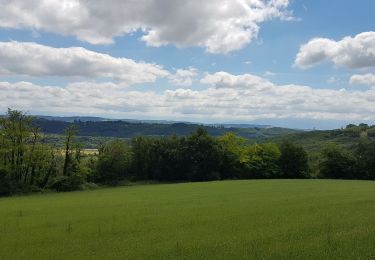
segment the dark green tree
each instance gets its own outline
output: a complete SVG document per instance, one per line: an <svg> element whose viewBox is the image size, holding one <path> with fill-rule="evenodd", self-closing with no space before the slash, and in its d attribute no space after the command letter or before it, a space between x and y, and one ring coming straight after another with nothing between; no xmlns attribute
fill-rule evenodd
<svg viewBox="0 0 375 260"><path fill-rule="evenodd" d="M307 178L309 169L308 162L308 157L307 153L302 146L296 145L290 142L284 141L280 146L280 150L281 154L278 162L281 172L281 178Z"/></svg>
<svg viewBox="0 0 375 260"><path fill-rule="evenodd" d="M222 160L221 159L221 154L220 147L216 139L208 135L207 131L202 128L198 128L195 132L185 138L182 143L182 152L185 157L184 162L184 166L188 171L188 180L193 181L199 181L220 179L220 172Z"/></svg>
<svg viewBox="0 0 375 260"><path fill-rule="evenodd" d="M107 184L113 185L118 183L119 181L130 177L130 169L132 157L132 153L130 148L124 141L119 139L114 139L116 140L111 141L99 150L99 153L96 172L94 174L94 181L98 183Z"/></svg>
<svg viewBox="0 0 375 260"><path fill-rule="evenodd" d="M358 168L357 160L354 155L350 152L336 145L330 145L323 149L321 156L321 161L319 165L319 176L324 178L343 179L356 179L356 172Z"/></svg>
<svg viewBox="0 0 375 260"><path fill-rule="evenodd" d="M357 178L364 179L368 179L375 180L375 141L370 141L372 142L361 142L358 146L357 153L358 161L358 165Z"/></svg>

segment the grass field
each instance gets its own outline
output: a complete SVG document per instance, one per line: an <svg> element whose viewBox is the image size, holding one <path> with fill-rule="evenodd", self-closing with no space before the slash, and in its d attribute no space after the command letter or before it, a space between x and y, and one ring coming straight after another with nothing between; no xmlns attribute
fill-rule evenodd
<svg viewBox="0 0 375 260"><path fill-rule="evenodd" d="M0 259L183 259L375 259L375 182L357 181L311 180L262 180L260 181L232 181L197 183L136 186L59 194L35 195L0 199Z"/></svg>

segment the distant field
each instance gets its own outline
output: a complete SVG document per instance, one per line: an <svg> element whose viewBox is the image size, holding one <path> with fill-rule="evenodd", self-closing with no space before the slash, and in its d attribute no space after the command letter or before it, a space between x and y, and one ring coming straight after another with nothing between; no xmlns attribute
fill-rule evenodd
<svg viewBox="0 0 375 260"><path fill-rule="evenodd" d="M60 194L36 195L0 199L0 259L161 259L345 259L375 259L375 182L356 181L308 180L263 180L261 181L239 181L135 186Z"/></svg>

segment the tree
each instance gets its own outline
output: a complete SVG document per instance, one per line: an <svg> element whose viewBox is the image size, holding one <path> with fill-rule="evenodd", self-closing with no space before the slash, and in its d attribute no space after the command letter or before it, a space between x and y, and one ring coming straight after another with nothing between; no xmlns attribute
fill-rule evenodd
<svg viewBox="0 0 375 260"><path fill-rule="evenodd" d="M26 173L27 166L26 164L27 154L29 146L32 136L33 129L32 122L32 117L29 116L20 111L8 109L7 115L3 118L0 119L0 128L2 139L3 152L2 161L3 165L10 170L11 178L20 184L24 180Z"/></svg>
<svg viewBox="0 0 375 260"><path fill-rule="evenodd" d="M257 144L247 147L247 155L248 157L246 165L247 170L245 178L278 178L280 175L280 170L278 165L278 161L280 156L280 151L276 144L270 143L264 144Z"/></svg>
<svg viewBox="0 0 375 260"><path fill-rule="evenodd" d="M188 180L193 181L197 181L214 180L220 178L221 159L221 155L220 148L217 141L212 137L208 135L207 131L202 128L198 128L195 132L188 136L183 140L182 147L182 151L185 157L184 162L184 166L188 171Z"/></svg>
<svg viewBox="0 0 375 260"><path fill-rule="evenodd" d="M308 163L308 157L307 153L302 146L299 146L289 142L285 141L280 145L280 150L281 154L278 163L280 167L281 173L280 177L285 178L304 178L308 177L308 172L309 168Z"/></svg>
<svg viewBox="0 0 375 260"><path fill-rule="evenodd" d="M75 142L75 138L78 132L77 127L74 125L70 125L65 131L65 156L63 170L63 176L67 176L72 175L75 170L76 164L79 160L80 154L80 149L79 145ZM75 152L75 157L74 155Z"/></svg>
<svg viewBox="0 0 375 260"><path fill-rule="evenodd" d="M153 146L155 145L156 139L152 138L142 137L136 137L131 140L132 157L131 170L136 179L139 180L154 179L153 172L155 166L156 160L155 155L153 151Z"/></svg>
<svg viewBox="0 0 375 260"><path fill-rule="evenodd" d="M132 156L130 147L123 141L119 139L114 139L116 140L111 141L99 150L99 155L97 165L97 169L94 175L94 180L99 183L110 184L115 184L124 179L130 177L130 168Z"/></svg>
<svg viewBox="0 0 375 260"><path fill-rule="evenodd" d="M242 137L236 135L235 133L230 132L223 135L218 138L218 142L222 151L222 160L221 179L239 178L243 178L245 166L249 159L247 155L247 150L246 139Z"/></svg>
<svg viewBox="0 0 375 260"><path fill-rule="evenodd" d="M354 155L348 151L336 145L330 145L323 149L321 156L322 160L319 165L320 173L319 172L320 177L328 178L341 179L356 179L357 161Z"/></svg>
<svg viewBox="0 0 375 260"><path fill-rule="evenodd" d="M375 141L371 141L373 142L362 142L359 144L357 149L358 165L357 177L361 179L368 179L375 180Z"/></svg>
<svg viewBox="0 0 375 260"><path fill-rule="evenodd" d="M155 179L163 181L180 181L188 179L188 169L189 169L186 165L188 158L183 152L184 138L180 138L176 136L170 137L164 137L154 141L151 151L152 151L153 165L153 171L152 175Z"/></svg>
<svg viewBox="0 0 375 260"><path fill-rule="evenodd" d="M33 118L20 111L8 109L6 116L0 119L0 169L2 177L0 182L7 183L6 185L12 192L36 190L45 186L43 180L48 180L47 176L48 172L52 174L55 169L55 165L51 165L51 155L53 152L50 146L40 143L41 136L38 128L33 123ZM5 185L0 185L3 190Z"/></svg>

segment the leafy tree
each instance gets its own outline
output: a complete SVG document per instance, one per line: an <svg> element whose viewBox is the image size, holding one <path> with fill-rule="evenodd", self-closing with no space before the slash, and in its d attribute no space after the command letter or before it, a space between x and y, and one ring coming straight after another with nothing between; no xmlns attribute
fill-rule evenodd
<svg viewBox="0 0 375 260"><path fill-rule="evenodd" d="M48 182L50 176L55 173L55 164L51 164L54 159L54 153L51 147L40 142L41 136L38 127L34 126L33 122L33 118L20 111L9 109L5 117L0 118L0 169L2 173L1 182L5 185L0 185L4 191L6 185L12 192L16 192L37 190L44 187L46 181Z"/></svg>
<svg viewBox="0 0 375 260"><path fill-rule="evenodd" d="M156 161L155 155L153 150L153 146L155 145L156 140L152 138L142 137L133 138L131 142L132 156L131 170L134 176L137 180L141 180L154 179L153 173Z"/></svg>
<svg viewBox="0 0 375 260"><path fill-rule="evenodd" d="M129 146L123 141L119 139L115 139L104 146L100 149L97 164L97 170L94 176L94 180L99 183L110 184L115 184L124 179L130 177L130 167L132 156L131 150Z"/></svg>
<svg viewBox="0 0 375 260"><path fill-rule="evenodd" d="M375 141L371 141L373 142L364 142L360 143L357 150L358 164L357 178L375 180Z"/></svg>
<svg viewBox="0 0 375 260"><path fill-rule="evenodd" d="M0 127L2 139L3 155L2 157L3 161L3 165L9 169L11 174L11 178L19 183L23 182L26 174L27 164L27 154L32 136L33 129L32 122L32 118L20 111L8 109L7 115L3 118L0 118Z"/></svg>
<svg viewBox="0 0 375 260"><path fill-rule="evenodd" d="M304 178L308 177L308 169L309 171L308 162L308 157L307 153L302 146L296 145L290 142L284 141L280 146L280 150L281 154L279 158L278 163L280 167L281 173L280 177L285 178Z"/></svg>
<svg viewBox="0 0 375 260"><path fill-rule="evenodd" d="M252 146L248 147L247 154L248 158L246 163L247 171L245 178L278 178L280 175L280 171L279 167L278 162L280 155L280 151L276 144L270 143L266 144L256 144Z"/></svg>
<svg viewBox="0 0 375 260"><path fill-rule="evenodd" d="M348 151L336 145L330 145L323 149L321 157L322 159L319 166L320 170L320 177L328 178L347 179L351 179L356 177L357 162L354 155Z"/></svg>
<svg viewBox="0 0 375 260"><path fill-rule="evenodd" d="M185 156L185 167L189 169L188 176L189 181L195 181L214 180L220 178L221 156L220 148L216 140L212 137L208 135L207 131L202 128L198 128L196 132L185 138L182 145L182 151Z"/></svg>
<svg viewBox="0 0 375 260"><path fill-rule="evenodd" d="M183 142L184 138L178 138L176 135L171 137L166 137L156 140L155 141L152 148L152 152L154 160L153 175L156 180L169 181L180 181L188 179L188 167L186 167L187 157L183 152Z"/></svg>
<svg viewBox="0 0 375 260"><path fill-rule="evenodd" d="M247 152L246 139L236 135L235 133L230 132L223 135L218 138L218 142L222 150L222 161L221 178L224 179L236 178L240 178L244 175L245 165L249 162L249 157L247 156Z"/></svg>

